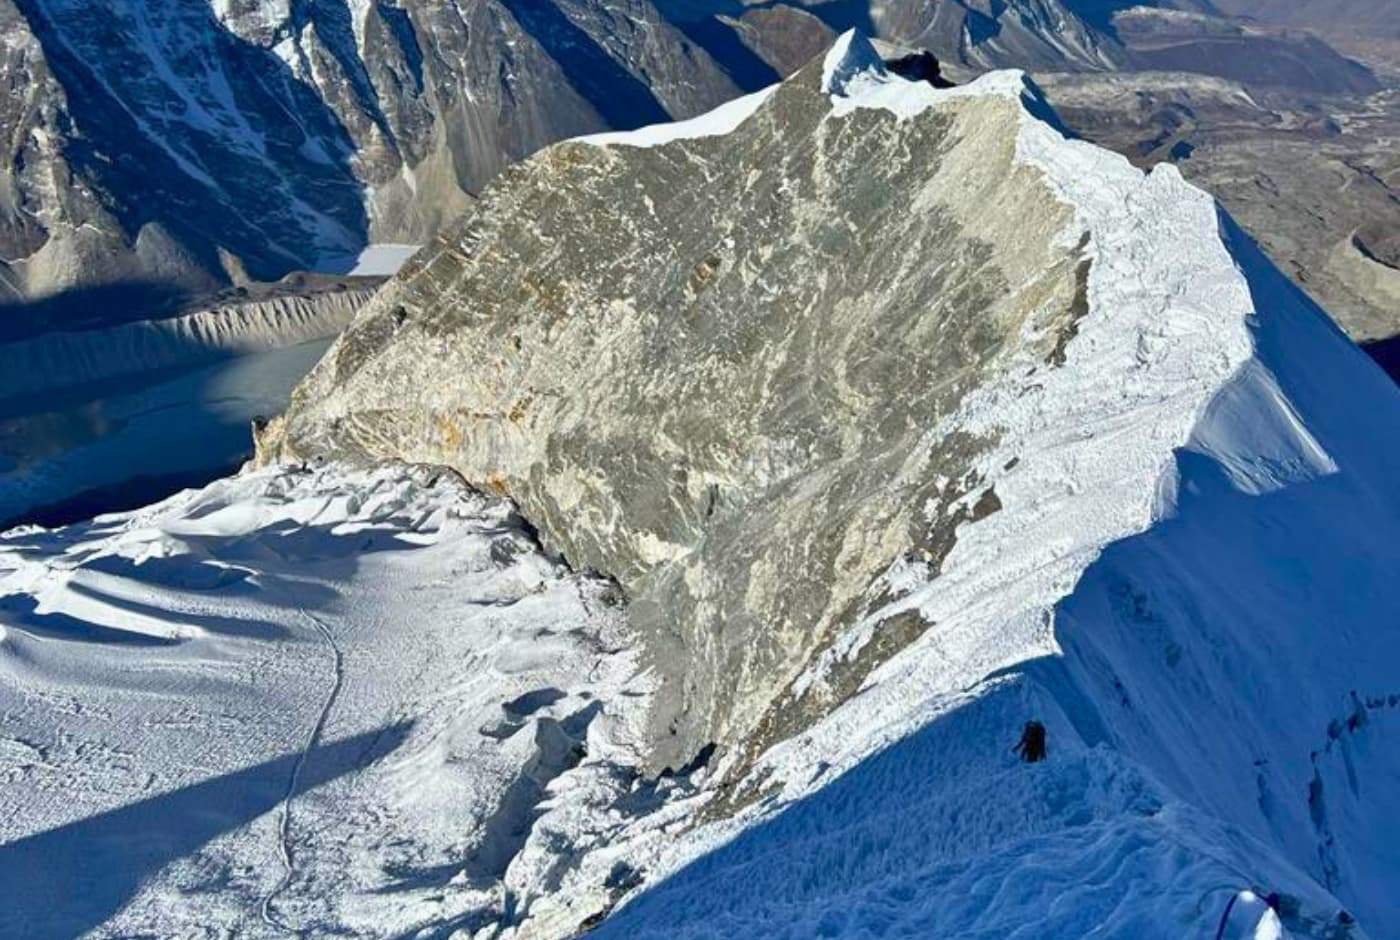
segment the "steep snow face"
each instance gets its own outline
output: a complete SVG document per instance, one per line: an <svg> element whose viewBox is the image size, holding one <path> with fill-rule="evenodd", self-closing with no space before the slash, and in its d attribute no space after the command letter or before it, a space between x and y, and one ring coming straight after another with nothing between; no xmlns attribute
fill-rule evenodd
<svg viewBox="0 0 1400 940"><path fill-rule="evenodd" d="M838 37L822 60L821 90L826 93L844 98L850 97L862 83L873 83L886 81L889 75L882 60L868 39L852 29Z"/></svg>
<svg viewBox="0 0 1400 940"><path fill-rule="evenodd" d="M1251 358L1209 402L1166 471L1147 529L1105 545L1041 619L1047 648L993 674L972 668L963 629L980 621L979 643L1004 657L1015 645L1015 620L1002 623L1024 577L982 593L869 679L859 694L806 735L775 748L759 766L770 804L637 864L668 874L605 928L604 937L701 937L750 934L851 936L1195 936L1325 938L1391 935L1397 923L1393 897L1400 699L1393 690L1399 606L1389 585L1396 562L1389 536L1399 508L1390 486L1400 455L1383 440L1400 413L1394 390L1281 275L1227 225L1223 232L1252 298ZM1000 568L1023 544L1017 540L981 544L974 526L939 580L922 586L906 570L891 573L912 604L935 604L961 565ZM1022 767L1005 750L1030 716L1048 722L1052 756L1045 765ZM1036 495L1061 532L1086 518L1075 479ZM1024 527L1026 545L1044 557L1056 547L1043 523ZM1126 421L1081 429L1121 446L1133 433ZM1285 899L1277 916L1256 899L1276 891ZM1007 485L1004 514L1024 513Z"/></svg>
<svg viewBox="0 0 1400 940"><path fill-rule="evenodd" d="M57 531L14 530L0 540L0 793L8 810L0 824L7 932L26 937L185 935L191 925L238 936L403 936L421 929L464 930L526 918L538 891L569 880L581 844L604 839L619 822L588 811L593 802L615 803L634 759L635 711L644 704L649 685L636 671L613 587L571 574L539 552L528 530L505 502L469 493L449 475L389 466L372 472L277 470L245 475L143 510Z"/></svg>
<svg viewBox="0 0 1400 940"><path fill-rule="evenodd" d="M1376 937L1395 934L1400 917L1393 890L1397 861L1392 824L1400 807L1400 763L1394 754L1400 716L1394 671L1400 604L1391 588L1395 549L1387 536L1400 516L1400 505L1387 481L1400 469L1400 455L1384 430L1400 417L1400 404L1385 380L1229 222L1222 229L1256 300L1253 359L1213 400L1178 457L1159 522L1140 537L1109 547L1058 609L1069 668L1102 706L1113 744L1151 767L1173 789L1270 843L1338 897ZM1125 677L1116 708L1110 688L1113 676ZM1182 687L1190 688L1189 712L1181 702Z"/></svg>

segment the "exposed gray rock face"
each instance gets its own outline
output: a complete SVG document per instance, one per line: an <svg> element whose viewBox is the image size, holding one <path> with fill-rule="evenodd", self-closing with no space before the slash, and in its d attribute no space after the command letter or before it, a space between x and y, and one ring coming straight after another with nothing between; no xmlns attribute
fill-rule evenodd
<svg viewBox="0 0 1400 940"><path fill-rule="evenodd" d="M64 86L50 53L38 39L25 12L11 0L0 0L0 30L6 39L0 46L0 79L5 91L0 108L0 127L4 128L4 151L0 158L0 302L49 295L76 285L142 282L175 279L193 289L211 289L218 281L209 272L217 263L191 255L172 230L169 219L132 218L124 231L120 211L93 178L98 171L113 179L121 174L121 160L130 171L141 161L141 141L129 141L129 155L114 162L112 154L97 155L90 140L75 128L74 100L79 111L89 104L100 112L96 89ZM158 180L162 166L149 163L143 171ZM107 117L120 122L120 111Z"/></svg>
<svg viewBox="0 0 1400 940"><path fill-rule="evenodd" d="M870 603L874 576L902 556L936 570L964 523L996 511L997 499L968 467L986 441L929 431L990 373L1008 348L1031 349L1051 369L1084 310L1088 262L1058 237L1073 220L1037 172L1013 161L1021 104L1013 98L976 97L903 121L879 109L833 116L815 63L778 88L734 133L643 148L569 141L503 173L459 226L437 240L371 302L295 395L290 411L261 437L260 459L397 458L452 466L477 485L511 496L571 563L617 577L663 684L653 767L680 766L710 741L732 746L801 726L802 708L767 714L801 667ZM967 507L926 521L928 505L950 506L963 498ZM924 629L915 619L888 632L909 641Z"/></svg>
<svg viewBox="0 0 1400 940"><path fill-rule="evenodd" d="M418 0L114 0L0 0L0 25L7 39L0 57L0 78L10 90L0 118L9 150L0 161L0 270L11 296L30 299L75 287L152 282L198 293L244 279L270 281L296 269L336 269L369 241L419 243L456 215L502 166L562 137L692 115L737 94L738 88L712 59L661 18L648 0L489 0L465 4Z"/></svg>

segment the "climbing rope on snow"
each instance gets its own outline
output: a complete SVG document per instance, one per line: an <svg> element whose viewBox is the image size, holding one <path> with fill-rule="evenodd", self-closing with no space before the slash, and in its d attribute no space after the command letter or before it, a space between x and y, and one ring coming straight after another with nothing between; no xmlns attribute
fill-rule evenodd
<svg viewBox="0 0 1400 940"><path fill-rule="evenodd" d="M1224 910L1215 936L1215 940L1223 940L1226 928L1228 925L1230 916L1242 894L1253 892L1235 891L1231 896Z"/></svg>

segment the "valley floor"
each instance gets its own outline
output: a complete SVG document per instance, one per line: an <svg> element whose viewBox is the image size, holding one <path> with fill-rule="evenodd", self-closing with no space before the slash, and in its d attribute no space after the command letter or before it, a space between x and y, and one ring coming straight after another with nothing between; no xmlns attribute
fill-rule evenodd
<svg viewBox="0 0 1400 940"><path fill-rule="evenodd" d="M322 355L332 340L323 339L196 367L143 373L76 394L49 393L0 421L0 520L66 523L107 511L144 505L190 483L203 483L229 472L252 454L250 425L255 417L275 414L283 408L293 387Z"/></svg>

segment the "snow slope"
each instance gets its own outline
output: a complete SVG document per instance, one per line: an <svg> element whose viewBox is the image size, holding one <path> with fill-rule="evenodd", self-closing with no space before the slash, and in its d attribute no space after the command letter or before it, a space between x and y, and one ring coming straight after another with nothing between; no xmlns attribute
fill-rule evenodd
<svg viewBox="0 0 1400 940"><path fill-rule="evenodd" d="M386 277L394 275L402 268L421 246L414 244L383 243L368 245L354 257L325 260L319 269L329 273L343 273L352 277Z"/></svg>
<svg viewBox="0 0 1400 940"><path fill-rule="evenodd" d="M13 530L0 541L0 796L10 809L0 821L0 871L6 902L3 935L30 938L96 936L309 935L403 936L432 923L440 930L522 901L502 897L499 878L539 817L566 812L540 802L556 778L587 780L587 766L626 755L627 713L643 696L606 582L574 576L541 555L507 504L468 493L450 476L392 466L371 472L285 470L245 475L129 515L104 517L66 530ZM593 791L576 783L575 803Z"/></svg>
<svg viewBox="0 0 1400 940"><path fill-rule="evenodd" d="M619 145L639 147L652 147L678 140L688 140L719 136L731 133L760 107L778 86L774 85L759 91L737 98L690 120L651 125L631 131L608 132L580 137L574 140L600 146Z"/></svg>

